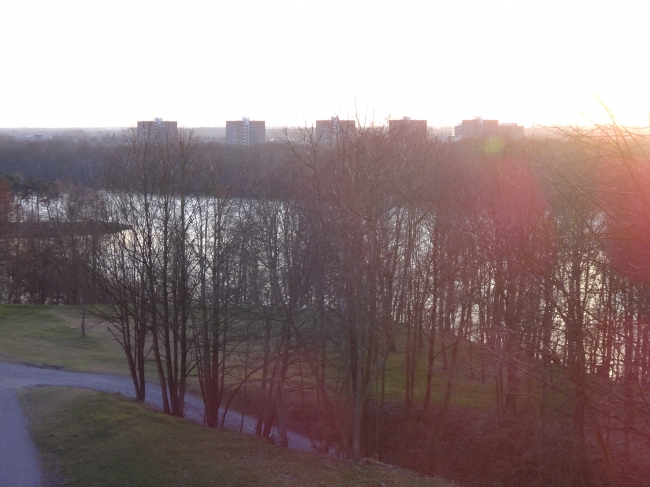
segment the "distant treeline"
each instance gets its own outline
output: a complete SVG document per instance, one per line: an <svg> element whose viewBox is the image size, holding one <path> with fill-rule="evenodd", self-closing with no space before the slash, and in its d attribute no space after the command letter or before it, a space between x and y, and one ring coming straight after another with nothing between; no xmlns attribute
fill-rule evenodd
<svg viewBox="0 0 650 487"><path fill-rule="evenodd" d="M128 133L118 137L118 142L110 143L95 139L56 139L41 141L27 141L9 137L0 137L0 177L4 176L11 186L15 194L27 196L35 192L55 191L53 183L64 182L86 187L99 189L104 187L104 178L107 161L119 157L126 149ZM221 179L224 185L229 187L240 196L254 196L255 190L250 184L248 175L254 174L258 177L272 177L285 181L291 169L286 148L280 143L268 143L253 147L235 146L226 146L216 142L197 142L200 147L203 161L218 161L221 168ZM196 171L194 184L198 188L201 182L201 171Z"/></svg>
<svg viewBox="0 0 650 487"><path fill-rule="evenodd" d="M0 174L8 174L26 180L31 178L51 182L63 180L67 180L79 185L97 186L103 162L111 147L89 139L76 142L69 140L24 141L10 137L0 137Z"/></svg>

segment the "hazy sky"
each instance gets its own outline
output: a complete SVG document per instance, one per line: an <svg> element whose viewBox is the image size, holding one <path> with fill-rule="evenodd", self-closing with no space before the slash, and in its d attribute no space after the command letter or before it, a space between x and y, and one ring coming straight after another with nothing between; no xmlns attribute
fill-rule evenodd
<svg viewBox="0 0 650 487"><path fill-rule="evenodd" d="M225 121L245 116L266 121L269 126L302 124L355 111L374 118L410 116L429 120L429 126L449 125L477 116L527 125L602 121L598 96L624 124L647 125L650 108L650 8L641 1L473 1L336 1L139 1L5 0L0 17L0 127L70 127L131 126L138 120L162 117L185 126L224 126Z"/></svg>

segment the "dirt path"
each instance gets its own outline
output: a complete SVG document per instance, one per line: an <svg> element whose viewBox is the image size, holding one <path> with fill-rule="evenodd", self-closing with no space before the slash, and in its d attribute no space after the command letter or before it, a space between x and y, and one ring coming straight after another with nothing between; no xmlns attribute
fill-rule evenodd
<svg viewBox="0 0 650 487"><path fill-rule="evenodd" d="M10 387L6 388L0 387L0 431L0 486L31 487L40 487L42 483L38 452L35 447L27 430L27 422L23 416L16 395L15 389Z"/></svg>
<svg viewBox="0 0 650 487"><path fill-rule="evenodd" d="M71 372L41 368L15 364L0 363L0 440L0 487L36 487L42 484L38 453L26 429L26 422L16 397L16 389L23 387L46 386L57 386L83 388L109 393L119 393L128 397L134 397L133 384L130 379L116 376ZM235 429L254 434L255 419L232 412L227 413L224 424L228 428ZM203 414L203 403L199 398L192 396L186 397L185 416L192 421L202 422ZM312 445L309 439L296 433L289 432L289 448L311 451ZM147 383L147 402L157 408L162 409L161 391L159 386Z"/></svg>

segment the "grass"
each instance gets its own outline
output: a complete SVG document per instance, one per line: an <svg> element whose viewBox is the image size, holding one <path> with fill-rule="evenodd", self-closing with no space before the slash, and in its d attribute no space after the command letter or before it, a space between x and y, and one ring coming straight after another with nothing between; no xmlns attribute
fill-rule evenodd
<svg viewBox="0 0 650 487"><path fill-rule="evenodd" d="M103 373L128 376L128 369L124 353L104 324L99 324L91 318L87 318L87 336L82 338L80 329L81 315L79 307L64 306L17 305L0 305L0 360L49 367L60 367L67 370L84 372ZM451 402L451 406L481 409L493 402L494 390L492 383L483 384L476 380L470 380L461 372L455 380ZM386 392L388 400L401 401L404 397L404 353L392 353L387 363ZM433 403L441 402L445 391L447 373L442 367L442 356L436 358L432 392ZM426 357L422 357L418 367L416 379L415 398L419 404L423 401L426 384ZM151 356L146 369L148 380L157 381L157 376ZM462 342L459 351L459 363L467 362L467 344ZM188 387L191 392L198 394L199 388L195 377L190 377ZM400 351L404 349L405 337L403 331L398 335L397 346Z"/></svg>
<svg viewBox="0 0 650 487"><path fill-rule="evenodd" d="M474 369L474 377L470 378L469 367L470 361L469 342L463 339L459 344L456 370L450 402L451 407L475 409L484 409L492 406L494 402L494 384L489 379L484 383L480 381L480 358L478 347L474 345L473 353ZM396 339L396 347L398 351L389 355L386 365L386 399L396 401L403 401L405 394L405 372L404 365L406 342L405 330L401 328L398 333ZM432 379L432 388L431 399L433 403L442 403L446 389L449 370L444 368L442 354L438 353L434 361L434 373ZM420 351L421 355L416 371L414 397L416 403L422 404L426 393L427 365L427 350ZM439 337L436 344L436 351L439 352L440 342ZM447 354L452 354L450 349Z"/></svg>
<svg viewBox="0 0 650 487"><path fill-rule="evenodd" d="M124 376L128 375L128 369L122 349L105 327L87 318L87 337L81 337L81 316L80 309L76 307L29 305L0 305L0 360L5 362L24 363L43 367L59 367L69 370L87 372L114 374Z"/></svg>
<svg viewBox="0 0 650 487"><path fill-rule="evenodd" d="M347 486L418 486L443 487L443 482L392 467L377 464L363 465L357 462L345 462L328 457L280 448L264 442L258 438L224 430L215 430L160 414L119 396L65 388L35 388L21 391L21 404L28 418L31 433L40 451L46 476L50 484L62 487L155 486L324 486L340 487Z"/></svg>

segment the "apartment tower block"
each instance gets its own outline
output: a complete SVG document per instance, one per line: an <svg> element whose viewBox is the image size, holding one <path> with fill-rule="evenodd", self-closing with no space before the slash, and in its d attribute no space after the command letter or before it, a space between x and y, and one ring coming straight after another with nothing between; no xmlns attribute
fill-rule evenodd
<svg viewBox="0 0 650 487"><path fill-rule="evenodd" d="M240 121L226 121L226 144L233 145L243 145L247 146L265 143L265 121L251 121L249 118L245 117Z"/></svg>

